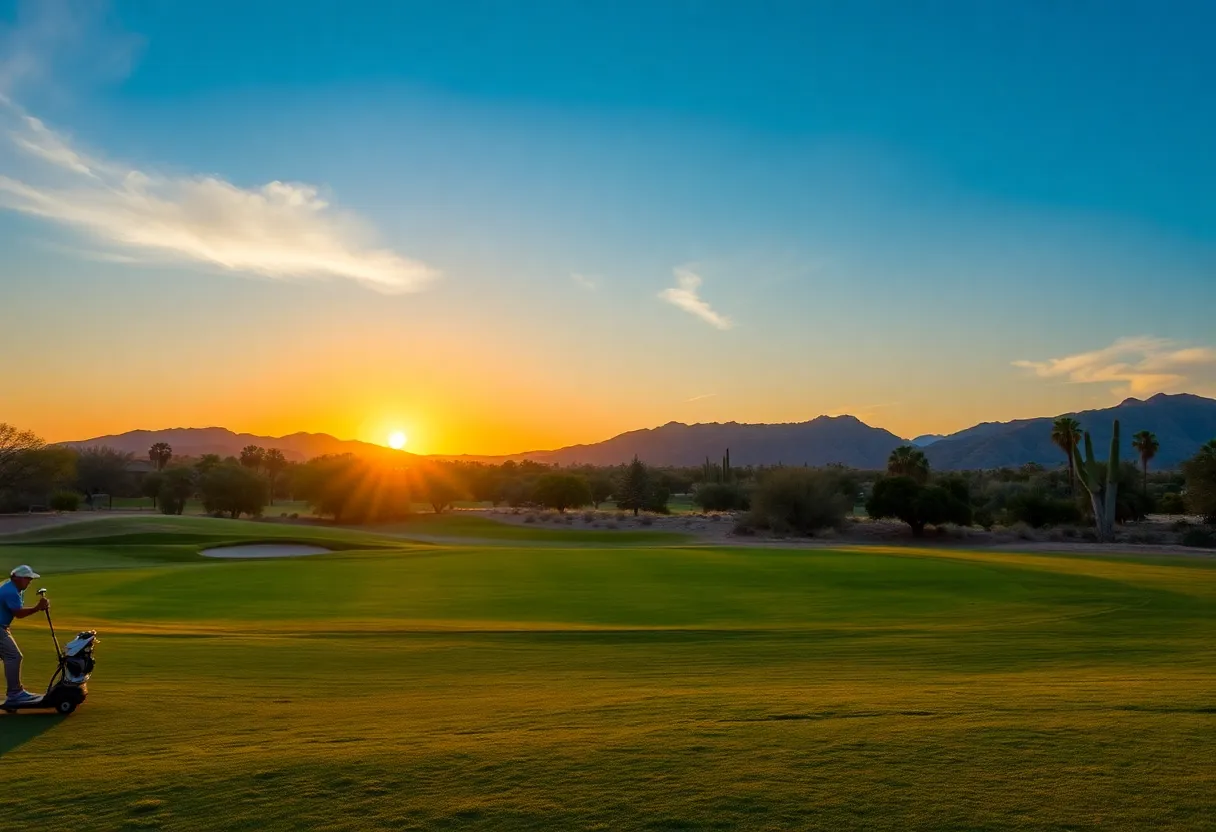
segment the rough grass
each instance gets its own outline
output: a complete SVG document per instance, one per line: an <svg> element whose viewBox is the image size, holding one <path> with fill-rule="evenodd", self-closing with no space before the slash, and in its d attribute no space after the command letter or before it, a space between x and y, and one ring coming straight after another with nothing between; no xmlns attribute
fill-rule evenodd
<svg viewBox="0 0 1216 832"><path fill-rule="evenodd" d="M1208 829L1216 813L1216 571L1208 561L1149 562L1121 559L902 550L814 551L603 545L423 545L352 531L290 529L291 540L352 547L335 555L259 562L207 561L191 553L219 536L269 538L267 524L176 519L157 530L69 526L0 547L0 557L42 570L60 628L98 627L102 640L90 700L72 717L0 716L7 817L52 829L363 830ZM44 626L33 619L16 624L31 683L50 674L50 649Z"/></svg>

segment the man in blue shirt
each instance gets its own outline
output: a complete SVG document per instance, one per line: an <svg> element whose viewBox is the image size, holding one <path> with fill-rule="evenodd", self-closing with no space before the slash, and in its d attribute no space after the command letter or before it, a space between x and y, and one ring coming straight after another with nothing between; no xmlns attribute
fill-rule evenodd
<svg viewBox="0 0 1216 832"><path fill-rule="evenodd" d="M46 597L40 598L38 604L32 607L24 607L24 591L32 580L41 577L27 565L22 565L11 571L9 580L0 585L0 658L3 662L7 688L6 704L20 704L41 698L24 690L21 680L22 655L9 630L14 618L24 618L50 608Z"/></svg>

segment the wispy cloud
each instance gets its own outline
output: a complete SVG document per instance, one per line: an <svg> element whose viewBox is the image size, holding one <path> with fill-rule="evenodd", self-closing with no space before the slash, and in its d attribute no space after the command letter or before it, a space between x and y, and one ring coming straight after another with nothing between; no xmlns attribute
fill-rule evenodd
<svg viewBox="0 0 1216 832"><path fill-rule="evenodd" d="M333 209L317 188L307 184L276 181L255 188L243 188L215 176L168 176L144 171L87 154L66 138L10 103L0 102L0 109L11 124L6 138L37 165L17 165L13 177L0 172L0 206L80 230L99 242L119 249L122 256L162 261L166 259L211 264L231 271L275 278L345 278L384 292L417 291L438 275L432 268L387 249L370 246L370 229L357 217Z"/></svg>
<svg viewBox="0 0 1216 832"><path fill-rule="evenodd" d="M685 400L688 403L695 402L715 397L718 394L714 393L708 393L695 396Z"/></svg>
<svg viewBox="0 0 1216 832"><path fill-rule="evenodd" d="M1068 383L1110 385L1111 392L1118 396L1140 396L1179 389L1189 385L1210 386L1216 374L1216 348L1204 346L1188 346L1173 340L1148 336L1123 337L1104 348L1041 361L1015 360L1012 365L1032 372L1038 377L1046 379L1060 379Z"/></svg>
<svg viewBox="0 0 1216 832"><path fill-rule="evenodd" d="M659 293L659 297L700 318L718 329L728 330L735 326L731 320L712 309L708 303L700 297L698 291L702 283L702 277L685 267L674 268L677 286L666 289Z"/></svg>
<svg viewBox="0 0 1216 832"><path fill-rule="evenodd" d="M142 45L142 39L122 29L105 0L26 0L18 3L14 21L10 24L0 23L0 101L20 95L27 96L34 87L42 95L55 88L57 76L72 76L74 86L104 83L128 75Z"/></svg>
<svg viewBox="0 0 1216 832"><path fill-rule="evenodd" d="M596 278L578 273L572 273L570 276L572 281L583 288L589 291L597 291L599 283Z"/></svg>

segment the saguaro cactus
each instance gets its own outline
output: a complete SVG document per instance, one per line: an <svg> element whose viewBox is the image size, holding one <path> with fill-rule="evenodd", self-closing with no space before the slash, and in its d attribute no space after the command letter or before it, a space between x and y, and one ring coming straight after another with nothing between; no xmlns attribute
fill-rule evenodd
<svg viewBox="0 0 1216 832"><path fill-rule="evenodd" d="M1105 480L1101 480L1101 464L1094 459L1092 440L1088 431L1084 432L1083 441L1085 453L1083 460L1077 447L1073 448L1074 462L1078 479L1089 494L1093 510L1098 538L1102 543L1113 540L1117 504L1118 470L1120 462L1120 431L1119 420L1113 422L1113 431L1109 458L1106 468Z"/></svg>

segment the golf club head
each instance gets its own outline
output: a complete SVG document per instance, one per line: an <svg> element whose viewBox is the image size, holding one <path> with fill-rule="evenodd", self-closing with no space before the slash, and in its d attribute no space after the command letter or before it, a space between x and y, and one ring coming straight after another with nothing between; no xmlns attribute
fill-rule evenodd
<svg viewBox="0 0 1216 832"><path fill-rule="evenodd" d="M37 590L37 594L40 596L44 596L47 592L47 588L41 588Z"/></svg>

